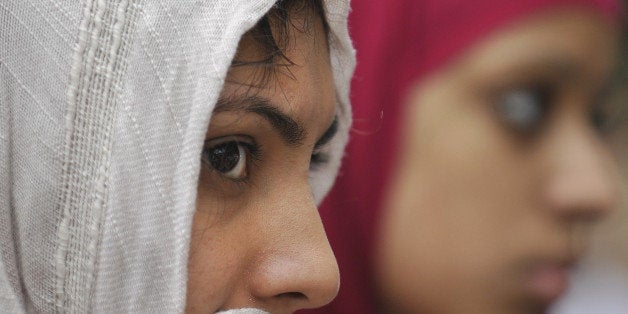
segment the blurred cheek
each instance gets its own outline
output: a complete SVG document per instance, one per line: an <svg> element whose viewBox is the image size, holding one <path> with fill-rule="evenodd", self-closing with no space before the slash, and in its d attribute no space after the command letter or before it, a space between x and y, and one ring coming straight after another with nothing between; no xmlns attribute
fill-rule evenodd
<svg viewBox="0 0 628 314"><path fill-rule="evenodd" d="M483 291L493 291L502 284L495 277L503 277L504 264L509 262L513 254L509 250L513 242L509 237L509 228L513 228L526 212L518 209L524 207L530 175L526 173L526 164L491 118L488 104L472 104L461 90L441 83L417 93L408 110L401 157L389 194L382 225L382 240L379 252L380 277L402 303L436 302L435 307L448 307L452 295L467 302L467 306L480 306Z"/></svg>

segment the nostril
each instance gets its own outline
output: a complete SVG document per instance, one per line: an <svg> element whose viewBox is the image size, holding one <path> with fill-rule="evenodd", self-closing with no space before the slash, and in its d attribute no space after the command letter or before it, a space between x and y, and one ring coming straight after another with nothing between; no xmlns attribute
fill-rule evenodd
<svg viewBox="0 0 628 314"><path fill-rule="evenodd" d="M287 293L282 293L277 295L276 297L281 298L300 299L306 300L307 298L308 297L304 294L299 292L285 292Z"/></svg>

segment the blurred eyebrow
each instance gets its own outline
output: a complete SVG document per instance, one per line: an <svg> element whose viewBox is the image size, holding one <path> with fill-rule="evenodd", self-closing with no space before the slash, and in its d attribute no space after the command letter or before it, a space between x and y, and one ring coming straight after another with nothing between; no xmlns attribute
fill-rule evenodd
<svg viewBox="0 0 628 314"><path fill-rule="evenodd" d="M543 75L552 79L556 82L560 82L564 84L579 84L579 86L589 86L593 83L595 83L594 87L600 90L601 95L605 89L609 89L616 83L621 72L617 70L620 69L616 64L610 73L601 81L597 83L591 78L586 69L575 60L568 58L556 56L546 56L543 58L538 58L538 60L529 64L519 72L531 74L535 73Z"/></svg>
<svg viewBox="0 0 628 314"><path fill-rule="evenodd" d="M580 67L572 60L568 60L561 58L556 57L552 58L551 57L547 57L536 62L532 64L535 68L557 73L561 77L570 77L575 75L579 75L581 71Z"/></svg>
<svg viewBox="0 0 628 314"><path fill-rule="evenodd" d="M556 82L562 82L570 84L573 83L577 83L588 79L582 67L576 61L569 58L553 55L544 55L546 56L541 56L526 64L521 69L520 67L519 72L530 75L539 74L552 79Z"/></svg>
<svg viewBox="0 0 628 314"><path fill-rule="evenodd" d="M231 99L220 98L217 103L213 113L229 111L243 111L257 114L269 122L272 127L277 131L286 144L290 146L298 146L303 145L306 133L304 128L296 121L273 105L271 101L265 98L254 96L256 97L247 97Z"/></svg>

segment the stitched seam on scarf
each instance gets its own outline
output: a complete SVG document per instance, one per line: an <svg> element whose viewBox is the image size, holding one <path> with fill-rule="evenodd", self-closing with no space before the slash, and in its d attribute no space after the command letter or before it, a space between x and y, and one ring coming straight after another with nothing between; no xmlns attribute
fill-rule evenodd
<svg viewBox="0 0 628 314"><path fill-rule="evenodd" d="M10 214L10 222L4 222L9 230L5 235L9 235L13 241L12 245L4 243L3 251L12 249L13 254L6 252L2 252L2 261L0 264L4 264L3 262L9 261L6 265L15 265L11 272L8 267L0 265L1 271L4 272L3 279L8 280L3 284L7 284L7 291L0 292L3 303L12 311L19 313L23 313L23 309L24 299L29 297L26 290L22 277L17 275L21 273L21 265L18 261L18 256L20 256L19 239L19 234L15 229L15 212L11 209ZM11 166L12 162L15 143L12 137L3 135L11 133L15 126L14 119L11 106L0 106L0 121L3 125L0 128L0 167L5 167L5 174L9 178L9 182L13 182L14 171ZM7 184L3 189L8 195L8 208L4 209L14 208L15 198L13 188L11 184ZM2 78L2 68L6 69L6 73L9 73L9 69L0 61L0 78ZM0 103L4 100L0 93ZM12 255L10 262L7 258Z"/></svg>
<svg viewBox="0 0 628 314"><path fill-rule="evenodd" d="M57 205L62 214L57 233L57 244L55 256L56 284L55 304L57 312L82 313L91 312L92 298L96 280L97 260L101 237L101 227L107 204L110 161L115 119L123 76L126 71L133 30L140 11L139 0L87 0L79 30L78 42L74 54L67 96L68 104L66 115L66 134L61 189Z"/></svg>

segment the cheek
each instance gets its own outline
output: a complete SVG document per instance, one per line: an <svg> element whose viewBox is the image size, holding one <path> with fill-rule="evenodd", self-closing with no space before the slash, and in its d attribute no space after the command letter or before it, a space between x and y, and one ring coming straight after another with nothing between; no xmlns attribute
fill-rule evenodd
<svg viewBox="0 0 628 314"><path fill-rule="evenodd" d="M410 107L405 135L402 162L398 171L403 182L401 189L407 189L407 197L417 203L414 207L420 212L427 211L432 218L436 211L440 218L451 222L464 221L490 224L493 220L497 221L513 214L515 210L512 204L520 204L529 198L530 191L527 187L533 183L532 171L534 166L522 152L519 145L511 140L509 134L495 120L489 105L454 92L443 91L432 97L428 94L424 99ZM421 191L411 191L416 187Z"/></svg>
<svg viewBox="0 0 628 314"><path fill-rule="evenodd" d="M383 239L380 245L380 277L395 295L405 299L409 304L434 300L436 308L449 306L452 295L471 304L479 304L481 299L489 303L492 293L510 274L504 273L517 252L509 252L510 247L516 240L511 237L510 229L517 226L519 219L530 212L529 189L531 178L524 168L528 168L515 147L491 119L488 111L479 106L455 101L433 101L411 106L407 115L406 128L401 160L391 187L381 230ZM417 298L417 294L424 294L422 298Z"/></svg>
<svg viewBox="0 0 628 314"><path fill-rule="evenodd" d="M245 200L248 196L244 195L240 198L234 197L230 193L210 187L211 183L206 170L202 170L197 193L196 208L192 223L189 251L186 312L214 312L225 303L233 293L236 288L235 284L240 280L241 270L247 264L246 249L242 243L251 243L246 240L247 232L242 228L247 225L246 216L238 214L246 211Z"/></svg>
<svg viewBox="0 0 628 314"><path fill-rule="evenodd" d="M196 212L193 219L188 266L187 303L187 311L194 312L208 312L216 310L230 294L229 282L233 281L236 269L238 269L238 261L234 258L233 251L228 251L224 248L230 244L225 235L221 235L220 228L216 223L216 218L199 208ZM215 261L221 261L218 266Z"/></svg>

